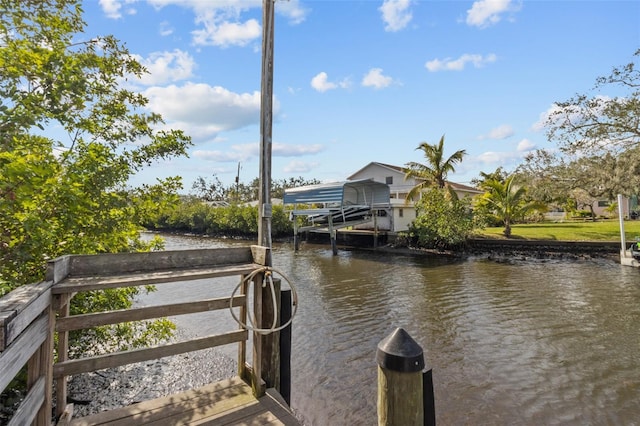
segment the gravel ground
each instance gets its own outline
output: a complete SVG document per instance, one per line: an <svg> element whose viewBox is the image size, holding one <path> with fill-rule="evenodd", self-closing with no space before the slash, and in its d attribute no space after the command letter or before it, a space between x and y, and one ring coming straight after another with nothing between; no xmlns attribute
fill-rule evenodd
<svg viewBox="0 0 640 426"><path fill-rule="evenodd" d="M236 361L223 354L218 350L213 348L156 360L74 376L68 383L68 396L74 404L74 418L81 417L151 399L203 386L209 383L232 377L237 374Z"/></svg>

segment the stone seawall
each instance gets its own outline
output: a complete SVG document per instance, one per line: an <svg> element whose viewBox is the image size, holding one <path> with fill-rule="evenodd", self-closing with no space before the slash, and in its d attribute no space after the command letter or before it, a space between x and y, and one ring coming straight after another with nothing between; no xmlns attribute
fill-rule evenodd
<svg viewBox="0 0 640 426"><path fill-rule="evenodd" d="M601 258L619 261L621 247L619 242L569 241L539 240L521 240L513 239L509 240L491 239L470 239L463 251L471 255L485 255L498 258L512 257L525 258L547 258L580 259Z"/></svg>
<svg viewBox="0 0 640 426"><path fill-rule="evenodd" d="M566 241L544 240L504 239L490 239L476 238L468 240L466 245L459 250L442 252L444 254L459 256L485 256L497 259L504 258L533 259L555 258L562 259L587 259L600 258L612 260L618 262L620 257L620 243L613 241L598 242L592 241ZM342 231L337 233L337 241L338 245L348 246L360 248L372 248L374 244L373 232L353 231ZM378 236L377 247L398 251L402 251L400 247L395 246L395 234L382 232ZM310 233L301 235L303 241L319 244L330 244L330 239L328 233L308 232ZM438 251L416 249L411 251L417 254L422 253L438 254Z"/></svg>

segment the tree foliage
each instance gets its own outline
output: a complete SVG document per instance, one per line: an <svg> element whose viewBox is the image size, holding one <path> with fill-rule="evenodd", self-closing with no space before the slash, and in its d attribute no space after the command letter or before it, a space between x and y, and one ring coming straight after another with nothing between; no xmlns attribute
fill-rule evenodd
<svg viewBox="0 0 640 426"><path fill-rule="evenodd" d="M182 200L178 205L162 210L153 221L143 222L147 229L176 231L221 237L257 238L258 206L232 204L228 206L212 206L205 203L196 198L191 197ZM272 218L272 234L276 237L290 236L293 232L293 226L288 217L288 212L284 210L283 205L273 205Z"/></svg>
<svg viewBox="0 0 640 426"><path fill-rule="evenodd" d="M225 201L231 203L246 203L258 200L259 186L259 179L255 178L248 184L239 181L227 186L222 183L218 177L214 174L210 180L203 177L198 177L193 184L192 189L192 194L199 199L206 201ZM322 182L316 179L306 179L300 176L286 179L281 179L273 180L271 186L271 197L283 199L285 189L302 186L318 184Z"/></svg>
<svg viewBox="0 0 640 426"><path fill-rule="evenodd" d="M548 203L554 203L572 209L585 209L590 210L593 217L593 205L596 201L603 200L614 201L618 194L630 195L640 193L640 147L634 147L618 153L614 152L604 152L599 155L563 156L542 150L529 154L517 169L518 181L526 183L529 198Z"/></svg>
<svg viewBox="0 0 640 426"><path fill-rule="evenodd" d="M571 153L590 152L594 153L610 150L619 151L638 146L640 142L640 71L636 63L640 57L640 49L634 53L634 60L626 65L613 68L610 75L597 78L594 88L589 93L579 94L564 102L557 102L552 112L548 117L545 124L549 140L558 142L563 151Z"/></svg>
<svg viewBox="0 0 640 426"><path fill-rule="evenodd" d="M511 237L511 225L516 221L524 219L526 215L535 210L540 210L545 209L545 205L537 201L529 201L526 197L526 188L515 183L515 175L510 175L505 180L495 179L489 179L483 182L481 187L485 192L483 196L477 200L476 204L477 210L490 215L496 220L503 224L504 228L503 234L507 237Z"/></svg>
<svg viewBox="0 0 640 426"><path fill-rule="evenodd" d="M469 198L452 198L446 188L432 188L424 191L421 198L416 204L417 216L410 226L409 231L410 236L422 247L443 249L455 247L465 242L477 226L471 211L471 202Z"/></svg>
<svg viewBox="0 0 640 426"><path fill-rule="evenodd" d="M126 80L138 78L146 71L116 39L110 36L88 38L79 0L0 0L0 295L19 285L43 279L45 262L63 254L87 254L149 249L158 242L142 243L138 235L139 221L160 208L176 201L181 180L172 178L135 189L128 187L129 179L137 172L155 161L185 154L190 141L181 131L159 129L163 126L162 117L147 110L147 99L122 85ZM116 309L129 308L136 290L113 291L109 297L95 293L85 298L74 298L72 309L82 311L107 306ZM166 323L159 328L167 331Z"/></svg>
<svg viewBox="0 0 640 426"><path fill-rule="evenodd" d="M446 180L448 173L455 171L455 165L461 162L466 154L466 150L458 150L447 158L445 158L444 149L444 140L445 136L443 135L438 144L430 144L426 142L422 142L416 149L422 151L426 160L425 164L414 162L407 163L404 170L406 180L410 178L414 178L419 181L409 192L406 198L407 200L416 199L423 190L431 188L445 188L447 182ZM450 190L449 194L454 194Z"/></svg>

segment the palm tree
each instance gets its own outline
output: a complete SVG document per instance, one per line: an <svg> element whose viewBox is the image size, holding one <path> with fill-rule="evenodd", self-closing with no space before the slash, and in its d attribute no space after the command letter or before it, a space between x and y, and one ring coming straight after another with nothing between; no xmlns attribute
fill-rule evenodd
<svg viewBox="0 0 640 426"><path fill-rule="evenodd" d="M481 186L486 192L478 201L478 207L491 213L496 219L504 224L504 229L503 234L507 237L511 237L511 226L514 220L524 217L527 213L545 208L545 204L535 201L527 201L525 197L527 190L523 187L518 187L514 183L515 174L503 179L490 178L484 181Z"/></svg>
<svg viewBox="0 0 640 426"><path fill-rule="evenodd" d="M407 201L416 197L425 189L436 187L441 189L447 186L446 178L448 173L455 171L455 165L461 162L466 152L465 150L459 150L446 159L444 155L444 134L437 145L433 145L423 141L416 149L422 150L427 161L426 164L411 162L407 163L404 170L405 174L405 179L414 178L419 181L409 192L406 199Z"/></svg>

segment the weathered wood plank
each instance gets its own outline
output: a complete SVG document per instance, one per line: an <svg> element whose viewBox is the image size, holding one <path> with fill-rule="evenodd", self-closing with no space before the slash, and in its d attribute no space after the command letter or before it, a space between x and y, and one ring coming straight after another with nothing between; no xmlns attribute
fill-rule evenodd
<svg viewBox="0 0 640 426"><path fill-rule="evenodd" d="M58 416L62 415L67 403L67 384L66 377L59 377L55 384L56 390L56 415ZM55 295L54 298L54 305L59 305L59 309L57 312L58 320L69 316L70 312L70 303L72 296L71 294ZM68 360L69 332L58 332L57 348L58 362L64 362Z"/></svg>
<svg viewBox="0 0 640 426"><path fill-rule="evenodd" d="M267 247L256 245L252 245L251 250L253 258L253 262L262 265L267 265L267 262L270 255L270 249Z"/></svg>
<svg viewBox="0 0 640 426"><path fill-rule="evenodd" d="M52 284L51 282L41 282L41 283L25 285L17 288L0 299L0 352L2 352L11 342L18 335L48 306L47 296L41 298L42 295L49 290ZM50 292L48 296L50 299Z"/></svg>
<svg viewBox="0 0 640 426"><path fill-rule="evenodd" d="M72 255L65 255L52 260L47 262L47 267L45 275L46 280L53 281L55 284L64 279L69 275L71 263Z"/></svg>
<svg viewBox="0 0 640 426"><path fill-rule="evenodd" d="M244 380L249 380L245 366L247 357L247 341L242 341L238 346L238 376ZM242 324L247 324L247 306L246 304L240 307L238 318ZM242 282L240 288L240 293L245 299L247 294L248 288L248 284L245 279L245 276L242 276ZM239 325L240 329L244 326Z"/></svg>
<svg viewBox="0 0 640 426"><path fill-rule="evenodd" d="M181 405L182 410L200 406L204 403L221 410L227 410L241 402L252 401L257 402L251 393L249 386L237 377L234 377L196 389L189 390L181 393L141 402L136 404L100 413L86 417L74 419L71 424L75 426L86 426L100 424L108 424L112 425L123 424L148 424L140 419L147 413L154 413L169 406L169 412L163 413L170 415L172 410L176 413L175 409ZM225 404L225 401L230 401L230 396L239 396L240 400L230 404ZM137 417L138 421L134 422L132 417ZM151 422L155 421L151 418L147 418ZM171 424L171 422L164 422L164 424Z"/></svg>
<svg viewBox="0 0 640 426"><path fill-rule="evenodd" d="M37 350L47 337L48 333L48 316L43 315L35 321L19 336L8 347L5 351L0 354L0 391L5 389L6 387Z"/></svg>
<svg viewBox="0 0 640 426"><path fill-rule="evenodd" d="M143 285L168 283L172 282L203 279L247 274L260 267L259 265L252 263L246 263L205 268L181 270L166 270L155 272L142 273L125 275L78 277L68 278L57 284L52 289L53 294L58 294L114 288Z"/></svg>
<svg viewBox="0 0 640 426"><path fill-rule="evenodd" d="M228 388L215 393L200 393L197 398L182 402L182 398L173 398L177 401L152 412L147 412L145 416L136 415L131 418L135 423L141 422L148 426L161 426L169 424L175 425L182 424L198 424L204 418L218 417L222 415L242 409L244 410L251 407L255 407L260 410L259 403L252 394L250 388L244 383L233 388Z"/></svg>
<svg viewBox="0 0 640 426"><path fill-rule="evenodd" d="M271 388L266 391L266 395L260 399L260 404L277 417L280 422L286 426L299 426L300 422L295 418L286 402L278 392L275 389Z"/></svg>
<svg viewBox="0 0 640 426"><path fill-rule="evenodd" d="M235 296L231 303L231 297L200 300L200 301L161 305L106 312L77 315L64 318L59 318L56 324L56 332L67 331L90 328L98 326L133 321L139 321L149 319L172 316L226 309L228 309L232 302L234 307L244 306L246 300L245 296Z"/></svg>
<svg viewBox="0 0 640 426"><path fill-rule="evenodd" d="M89 358L77 359L56 363L54 366L54 377L66 376L121 366L128 364L150 360L232 343L236 343L248 339L248 333L245 329L226 333L204 337L166 345L107 354Z"/></svg>
<svg viewBox="0 0 640 426"><path fill-rule="evenodd" d="M127 426L133 424L151 426L163 426L168 424L191 425L247 425L251 424L296 426L300 424L287 407L280 402L281 398L277 392L271 390L263 397L258 400L253 396L251 387L237 376L223 381L181 393L155 399L82 418L73 419L70 425L77 426L102 425L117 426Z"/></svg>
<svg viewBox="0 0 640 426"><path fill-rule="evenodd" d="M45 387L46 381L45 377L42 377L35 382L18 408L13 415L7 426L22 426L31 424L38 414L38 412L45 400L45 391L49 392Z"/></svg>
<svg viewBox="0 0 640 426"><path fill-rule="evenodd" d="M70 425L73 418L74 406L74 404L66 404L62 413L59 417L56 426L68 426Z"/></svg>
<svg viewBox="0 0 640 426"><path fill-rule="evenodd" d="M25 304L18 307L15 317L11 318L3 327L2 340L0 347L4 348L10 344L14 340L38 317L49 308L51 301L51 282L46 283L42 283L32 287L33 291L30 298Z"/></svg>
<svg viewBox="0 0 640 426"><path fill-rule="evenodd" d="M45 385L44 400L38 412L35 422L39 425L46 425L51 423L51 419L53 395L52 393L53 385L54 338L55 312L50 303L43 315L48 317L47 321L48 329L46 338L34 356L34 359L37 355L38 370L37 374L45 379ZM36 373L29 371L29 376L32 376ZM30 364L29 369L32 369Z"/></svg>
<svg viewBox="0 0 640 426"><path fill-rule="evenodd" d="M137 272L145 272L159 270L197 268L211 267L217 265L240 264L253 262L250 247L198 249L131 253L125 253L90 255L71 255L68 273L72 276L83 276L110 275Z"/></svg>

